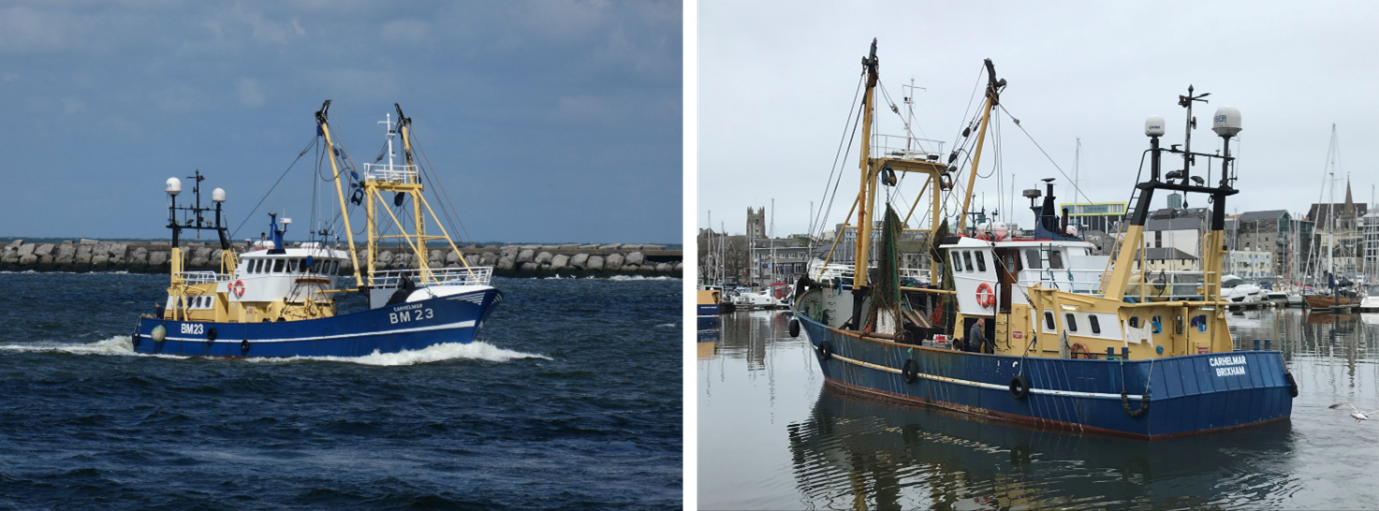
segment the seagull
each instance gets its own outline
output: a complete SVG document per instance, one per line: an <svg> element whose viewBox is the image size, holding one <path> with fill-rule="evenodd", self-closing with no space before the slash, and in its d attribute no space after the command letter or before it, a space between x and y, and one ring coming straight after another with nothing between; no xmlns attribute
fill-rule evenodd
<svg viewBox="0 0 1379 511"><path fill-rule="evenodd" d="M1353 412L1349 415L1357 420L1357 422L1369 419L1369 415L1374 414L1379 414L1379 410L1363 411L1359 410L1354 404L1347 402L1341 402L1328 407L1332 409L1339 409L1348 408Z"/></svg>

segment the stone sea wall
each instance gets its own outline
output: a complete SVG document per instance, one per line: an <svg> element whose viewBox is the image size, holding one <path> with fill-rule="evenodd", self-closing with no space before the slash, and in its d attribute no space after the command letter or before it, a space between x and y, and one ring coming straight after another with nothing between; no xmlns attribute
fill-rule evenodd
<svg viewBox="0 0 1379 511"><path fill-rule="evenodd" d="M668 250L663 245L608 244L567 244L563 245L535 245L469 246L460 247L470 265L493 266L495 275L508 277L585 276L603 277L636 275L681 277L683 272L682 251ZM0 248L0 271L31 271L165 273L169 271L170 244L166 242L111 242L83 239L56 243L26 243L18 239ZM183 250L187 255L187 270L218 270L222 252L218 244L183 243ZM415 268L419 265L412 251L389 248L380 251L376 267L380 269ZM461 267L460 256L451 249L429 250L428 267ZM245 245L239 244L231 249L242 253ZM359 250L361 264L366 256L365 250Z"/></svg>

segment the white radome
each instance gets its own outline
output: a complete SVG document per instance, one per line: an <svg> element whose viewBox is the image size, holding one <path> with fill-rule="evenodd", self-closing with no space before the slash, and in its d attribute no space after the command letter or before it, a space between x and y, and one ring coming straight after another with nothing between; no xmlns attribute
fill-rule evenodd
<svg viewBox="0 0 1379 511"><path fill-rule="evenodd" d="M289 225L293 222L291 218L283 218L280 222L284 225Z"/></svg>
<svg viewBox="0 0 1379 511"><path fill-rule="evenodd" d="M1233 136L1237 134L1242 130L1241 125L1241 117L1240 112L1236 108L1228 106L1223 106L1218 108L1213 118L1213 126L1212 130L1220 136L1227 137Z"/></svg>
<svg viewBox="0 0 1379 511"><path fill-rule="evenodd" d="M181 181L175 177L170 177L166 182L166 187L165 189L167 193L173 196L177 196L182 190Z"/></svg>
<svg viewBox="0 0 1379 511"><path fill-rule="evenodd" d="M213 202L221 203L226 201L226 192L221 188L215 188L212 193L212 198Z"/></svg>
<svg viewBox="0 0 1379 511"><path fill-rule="evenodd" d="M1165 132L1165 125L1164 120L1161 116L1153 115L1148 118L1145 123L1145 132L1146 136L1154 137L1163 136Z"/></svg>

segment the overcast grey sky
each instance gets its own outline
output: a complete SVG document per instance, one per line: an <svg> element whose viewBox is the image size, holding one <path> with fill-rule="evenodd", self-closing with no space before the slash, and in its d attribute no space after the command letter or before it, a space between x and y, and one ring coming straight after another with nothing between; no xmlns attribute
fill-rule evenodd
<svg viewBox="0 0 1379 511"><path fill-rule="evenodd" d="M1285 208L1301 215L1322 191L1331 124L1336 123L1340 144L1336 201L1343 200L1345 173L1349 173L1357 202L1372 202L1371 186L1379 183L1379 122L1379 2L1282 3L964 2L704 2L699 5L698 224L703 226L711 209L715 230L723 222L732 233L743 233L747 208L776 205L776 234L804 233L812 199L817 209L858 83L861 59L874 37L879 39L880 79L898 104L910 79L925 90L915 93L916 127L951 150L985 58L993 59L998 76L1009 81L1001 103L1071 176L1077 137L1081 137L1080 188L1093 201L1127 201L1142 152L1149 145L1142 126L1149 114L1167 119L1166 144L1182 142L1185 117L1175 100L1192 83L1211 103L1194 107L1193 150L1211 152L1222 146L1210 129L1211 116L1220 105L1239 108L1244 130L1232 148L1239 156L1240 195L1231 198L1230 212ZM1063 176L1007 118L1002 125L1001 159L1008 197L1012 174L1017 194L1045 177L1057 177L1059 202L1074 198ZM854 143L828 224L840 223L857 191L857 147ZM997 208L995 177L978 181L974 202ZM878 132L901 133L901 119L879 103ZM1013 220L1029 226L1028 201L1017 197ZM978 174L987 175L996 160L989 138ZM911 200L923 183L915 178L901 185L901 195ZM1204 196L1188 202L1206 207ZM1193 174L1206 174L1201 160Z"/></svg>

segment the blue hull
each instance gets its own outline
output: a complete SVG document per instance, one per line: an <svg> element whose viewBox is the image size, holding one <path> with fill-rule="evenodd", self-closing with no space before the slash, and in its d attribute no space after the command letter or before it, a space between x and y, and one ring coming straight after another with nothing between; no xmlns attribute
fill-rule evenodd
<svg viewBox="0 0 1379 511"><path fill-rule="evenodd" d="M277 322L242 323L189 322L141 318L134 341L134 350L139 353L193 356L256 357L328 356L349 357L422 349L442 343L469 343L502 297L500 291L491 290L423 300L321 319ZM154 342L152 330L161 324L167 331L164 342ZM214 330L215 341L208 339Z"/></svg>
<svg viewBox="0 0 1379 511"><path fill-rule="evenodd" d="M795 314L813 345L826 381L844 389L883 398L935 406L984 417L1027 424L1147 439L1165 438L1251 425L1287 418L1291 415L1291 391L1281 353L1273 351L1246 351L1224 354L1202 354L1143 361L1029 358L959 352L860 338L832 330L804 315ZM1028 381L1029 394L1017 398L1010 387L1017 374ZM902 370L913 359L914 382L907 382ZM1148 409L1137 417L1127 411L1138 411L1148 387ZM823 361L819 345L827 341L831 356Z"/></svg>

